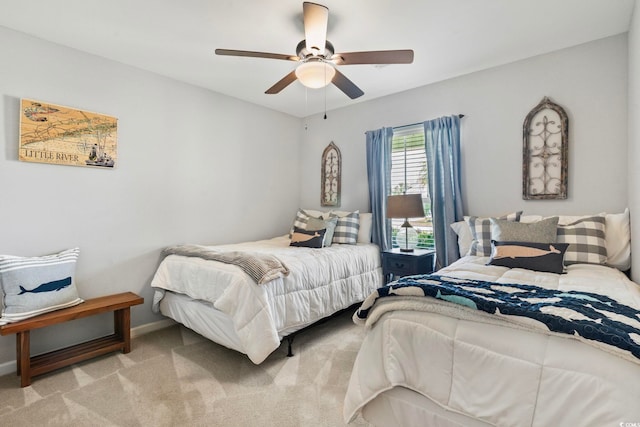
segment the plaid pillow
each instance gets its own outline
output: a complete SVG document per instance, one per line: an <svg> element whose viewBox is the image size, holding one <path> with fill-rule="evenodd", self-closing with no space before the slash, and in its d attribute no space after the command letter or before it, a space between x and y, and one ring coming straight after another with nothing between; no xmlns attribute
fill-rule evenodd
<svg viewBox="0 0 640 427"><path fill-rule="evenodd" d="M352 244L357 244L359 228L359 211L355 211L345 216L339 216L333 213L329 216L332 218L337 218L337 224L334 232L333 243Z"/></svg>
<svg viewBox="0 0 640 427"><path fill-rule="evenodd" d="M299 209L296 214L294 221L289 233L289 238L291 238L295 227L302 229L307 229L307 224L311 218L319 219L321 217L318 217L311 215L304 210L303 209Z"/></svg>
<svg viewBox="0 0 640 427"><path fill-rule="evenodd" d="M487 257L491 255L491 223L490 218L480 218L473 216L466 218L466 220L471 231L473 240L471 246L467 255L476 256L485 256ZM522 210L499 217L498 219L501 219L511 221L519 221L522 213Z"/></svg>
<svg viewBox="0 0 640 427"><path fill-rule="evenodd" d="M605 241L605 216L596 215L598 216L587 217L566 225L558 225L557 232L557 243L568 243L569 246L565 254L565 265L580 263L601 264L605 264L607 260L607 253Z"/></svg>

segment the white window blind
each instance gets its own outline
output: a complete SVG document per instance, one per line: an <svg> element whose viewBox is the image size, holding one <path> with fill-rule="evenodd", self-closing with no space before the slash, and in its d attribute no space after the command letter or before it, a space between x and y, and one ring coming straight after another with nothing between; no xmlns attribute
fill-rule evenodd
<svg viewBox="0 0 640 427"><path fill-rule="evenodd" d="M406 194L421 194L423 201L426 217L409 219L410 223L418 233L418 248L433 249L434 245L429 196L428 189L428 178L425 145L424 127L420 124L393 129L392 152L391 187L391 195ZM392 247L399 247L395 237L404 220L400 219L392 219Z"/></svg>

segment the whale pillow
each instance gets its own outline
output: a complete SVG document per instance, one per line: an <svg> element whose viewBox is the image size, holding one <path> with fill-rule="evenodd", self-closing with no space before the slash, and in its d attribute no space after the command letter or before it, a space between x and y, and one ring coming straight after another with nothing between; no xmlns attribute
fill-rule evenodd
<svg viewBox="0 0 640 427"><path fill-rule="evenodd" d="M15 322L52 311L76 305L84 301L78 295L74 279L76 264L79 254L79 248L65 250L56 254L38 257L22 257L6 255L0 255L0 285L3 295L3 307L0 319L0 325Z"/></svg>
<svg viewBox="0 0 640 427"><path fill-rule="evenodd" d="M294 231L291 238L290 246L306 247L313 248L322 248L326 229L314 230L307 230L296 227L294 227Z"/></svg>
<svg viewBox="0 0 640 427"><path fill-rule="evenodd" d="M490 259L487 265L501 266L511 268L521 268L541 272L547 272L560 274L564 272L564 256L569 244L565 243L544 243L522 242L503 242L492 240L492 251Z"/></svg>

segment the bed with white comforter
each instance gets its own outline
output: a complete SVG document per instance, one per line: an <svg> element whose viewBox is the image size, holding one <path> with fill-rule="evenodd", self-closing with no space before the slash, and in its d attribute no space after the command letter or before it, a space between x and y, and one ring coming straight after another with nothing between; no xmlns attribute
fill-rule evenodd
<svg viewBox="0 0 640 427"><path fill-rule="evenodd" d="M573 335L551 332L534 320L490 314L461 305L428 297L396 296L378 299L366 318L367 333L356 360L345 400L344 413L346 422L361 414L378 426L426 425L431 426L615 426L640 424L640 359L619 348ZM436 274L445 277L479 280L504 284L526 284L562 291L575 291L605 295L636 310L640 310L640 288L619 270L601 265L577 264L568 266L566 274L543 273L530 270L486 265L488 257L466 256ZM640 315L637 320L623 320L640 331ZM640 347L640 335L631 336Z"/></svg>
<svg viewBox="0 0 640 427"><path fill-rule="evenodd" d="M246 354L254 363L259 364L280 345L282 338L323 318L361 301L383 283L379 248L372 243L338 244L318 249L289 246L291 240L286 236L271 239L230 245L211 246L207 248L219 252L242 251L274 255L288 268L289 274L259 285L246 273L235 265L188 256L170 255L162 260L150 285L155 289L153 309L185 325L211 340Z"/></svg>

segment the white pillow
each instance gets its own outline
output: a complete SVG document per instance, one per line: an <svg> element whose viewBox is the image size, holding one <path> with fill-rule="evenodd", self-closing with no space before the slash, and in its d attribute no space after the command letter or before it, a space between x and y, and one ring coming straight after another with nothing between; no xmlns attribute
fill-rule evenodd
<svg viewBox="0 0 640 427"><path fill-rule="evenodd" d="M372 214L373 213L360 213L360 225L357 242L360 243L371 243Z"/></svg>
<svg viewBox="0 0 640 427"><path fill-rule="evenodd" d="M326 219L330 218L329 217L329 211L321 211L309 209L301 209L305 212L310 216L317 218Z"/></svg>
<svg viewBox="0 0 640 427"><path fill-rule="evenodd" d="M56 310L73 306L84 302L79 297L74 279L77 260L79 256L79 248L73 248L51 255L35 257L23 257L7 255L0 255L0 285L4 299L4 307L0 321L0 325L18 321Z"/></svg>
<svg viewBox="0 0 640 427"><path fill-rule="evenodd" d="M458 236L458 244L460 258L461 257L468 255L473 239L473 237L469 226L465 220L450 224L450 226Z"/></svg>
<svg viewBox="0 0 640 427"><path fill-rule="evenodd" d="M520 222L523 223L532 223L537 222L543 219L544 219L544 217L540 215L523 215L522 217L521 215Z"/></svg>
<svg viewBox="0 0 640 427"><path fill-rule="evenodd" d="M623 213L615 214L605 214L605 244L607 248L607 264L622 271L630 270L631 264L631 254L630 225L629 210L627 207Z"/></svg>

